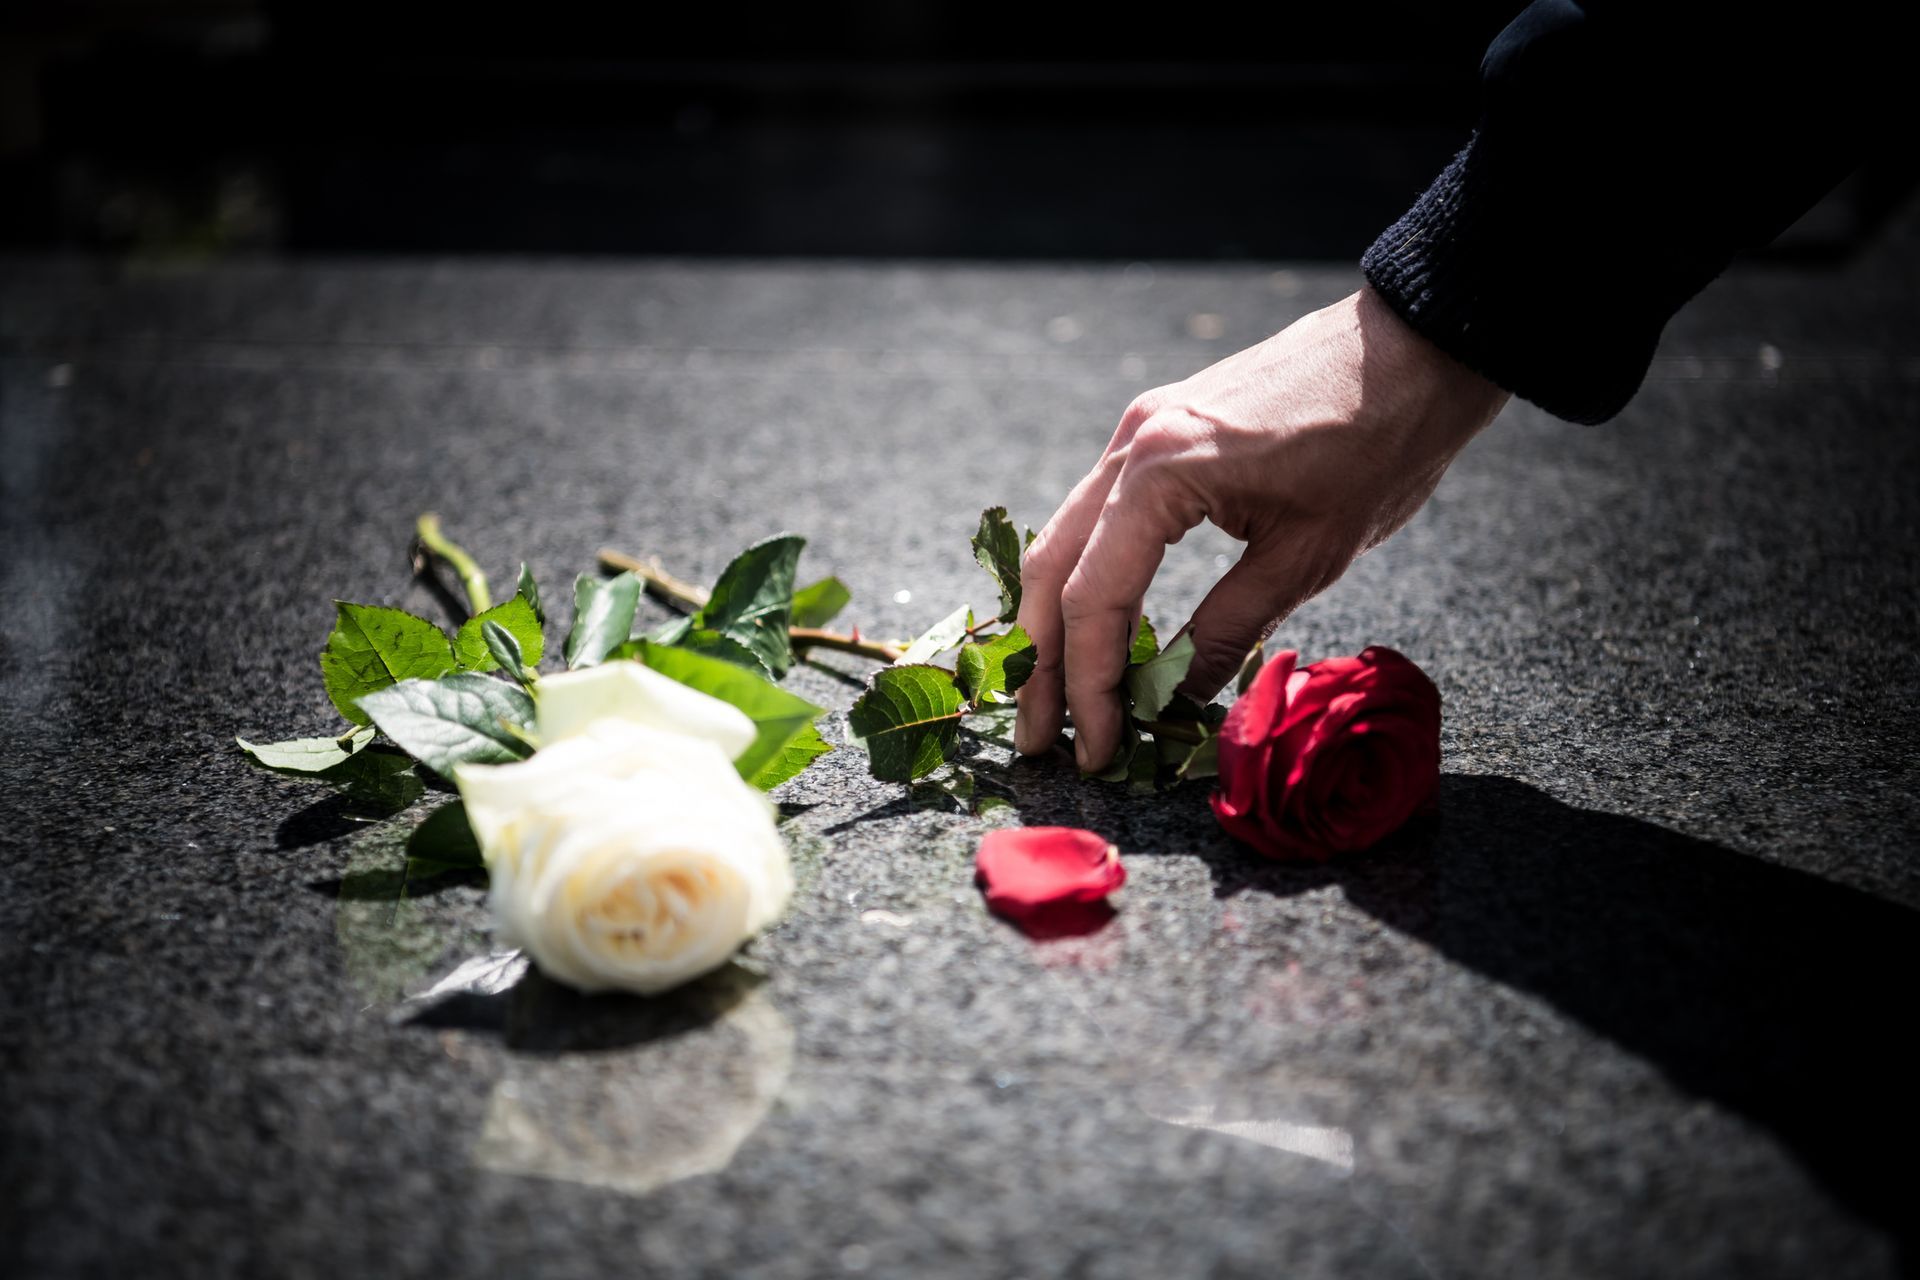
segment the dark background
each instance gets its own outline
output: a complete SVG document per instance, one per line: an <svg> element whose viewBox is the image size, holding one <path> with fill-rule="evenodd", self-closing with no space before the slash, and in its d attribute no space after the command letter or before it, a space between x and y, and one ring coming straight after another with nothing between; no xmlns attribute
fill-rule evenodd
<svg viewBox="0 0 1920 1280"><path fill-rule="evenodd" d="M0 9L0 247L122 250L171 256L282 249L290 251L1071 258L1354 258L1466 140L1476 114L1478 58L1520 5L1514 0L1421 4L1111 7L939 0L792 5L273 3L268 0L19 0ZM1784 239L1780 252L1849 253L1909 184L1911 164L1892 156L1870 165Z"/></svg>

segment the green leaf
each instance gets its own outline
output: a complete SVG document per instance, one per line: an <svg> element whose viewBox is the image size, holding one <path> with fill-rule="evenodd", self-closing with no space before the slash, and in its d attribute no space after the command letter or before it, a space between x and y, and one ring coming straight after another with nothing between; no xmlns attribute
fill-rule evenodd
<svg viewBox="0 0 1920 1280"><path fill-rule="evenodd" d="M813 724L809 723L783 747L779 753L748 779L754 785L763 790L770 790L804 771L818 757L831 751L832 747L821 736Z"/></svg>
<svg viewBox="0 0 1920 1280"><path fill-rule="evenodd" d="M544 634L532 604L523 597L518 595L471 618L461 626L454 639L453 646L458 669L465 671L491 671L501 664L486 640L485 629L488 625L498 626L510 634L516 643L515 650L523 667L536 667L544 654Z"/></svg>
<svg viewBox="0 0 1920 1280"><path fill-rule="evenodd" d="M1188 780L1216 776L1218 769L1218 733L1227 715L1227 708L1213 703L1202 705L1187 695L1175 693L1152 726L1159 781L1162 786L1170 787Z"/></svg>
<svg viewBox="0 0 1920 1280"><path fill-rule="evenodd" d="M957 664L958 683L972 702L998 701L1021 688L1035 667L1034 648L1026 632L1017 623L1009 631L982 644L970 642L961 649Z"/></svg>
<svg viewBox="0 0 1920 1280"><path fill-rule="evenodd" d="M316 775L324 773L352 758L375 740L376 732L370 725L356 728L337 737L288 740L269 744L255 744L236 737L236 742L255 763L275 772L291 775Z"/></svg>
<svg viewBox="0 0 1920 1280"><path fill-rule="evenodd" d="M936 667L921 665L897 665L879 669L870 679L868 688L847 715L849 726L869 752L871 775L884 781L909 782L934 770L951 756L967 703L950 674Z"/></svg>
<svg viewBox="0 0 1920 1280"><path fill-rule="evenodd" d="M483 624L483 635L491 656L498 667L523 688L531 687L537 676L523 660L523 655L519 642L507 628L490 620Z"/></svg>
<svg viewBox="0 0 1920 1280"><path fill-rule="evenodd" d="M255 763L281 776L328 785L344 791L349 801L360 810L384 814L404 808L420 795L424 788L414 773L411 757L391 749L372 745L376 730L368 725L336 738L301 739L269 744L254 744L240 738L235 740Z"/></svg>
<svg viewBox="0 0 1920 1280"><path fill-rule="evenodd" d="M1245 694L1257 677L1265 662L1264 643L1256 643L1249 651L1241 666L1235 681L1236 696Z"/></svg>
<svg viewBox="0 0 1920 1280"><path fill-rule="evenodd" d="M1156 634L1149 619L1142 615L1131 649L1129 660L1129 664L1143 664L1149 661L1159 653L1159 646Z"/></svg>
<svg viewBox="0 0 1920 1280"><path fill-rule="evenodd" d="M576 578L574 623L565 643L565 657L569 670L594 665L604 660L608 653L629 638L642 584L633 573L627 572L605 581L586 573Z"/></svg>
<svg viewBox="0 0 1920 1280"><path fill-rule="evenodd" d="M983 510L978 530L971 540L976 560L994 578L1000 594L999 618L1010 621L1017 615L1021 597L1021 566L1023 545L1003 506ZM1026 541L1030 544L1034 535L1029 531Z"/></svg>
<svg viewBox="0 0 1920 1280"><path fill-rule="evenodd" d="M1186 674L1195 654L1195 648L1190 632L1183 632L1169 646L1147 662L1127 668L1125 683L1134 717L1149 720L1157 718L1166 707Z"/></svg>
<svg viewBox="0 0 1920 1280"><path fill-rule="evenodd" d="M479 843L467 818L463 802L455 800L434 810L414 828L407 842L408 859L442 868L478 867L485 865Z"/></svg>
<svg viewBox="0 0 1920 1280"><path fill-rule="evenodd" d="M483 764L509 763L532 753L523 735L531 731L534 715L533 701L522 689L473 673L460 673L435 681L409 680L363 698L362 706L383 733L433 771L450 778L455 766L466 763Z"/></svg>
<svg viewBox="0 0 1920 1280"><path fill-rule="evenodd" d="M1138 729L1129 721L1124 721L1122 728L1122 738L1112 759L1104 770L1087 776L1103 782L1126 782L1131 778L1136 755L1142 754L1142 742Z"/></svg>
<svg viewBox="0 0 1920 1280"><path fill-rule="evenodd" d="M809 628L823 627L839 614L851 600L851 592L838 577L828 577L798 589L794 594L791 615L791 626Z"/></svg>
<svg viewBox="0 0 1920 1280"><path fill-rule="evenodd" d="M963 605L931 627L912 642L897 661L901 666L924 663L951 648L967 635L971 621L971 610Z"/></svg>
<svg viewBox="0 0 1920 1280"><path fill-rule="evenodd" d="M714 586L707 604L694 616L693 627L720 632L753 651L776 678L784 675L794 661L789 636L797 561L806 539L791 534L765 540L746 549L727 566Z"/></svg>
<svg viewBox="0 0 1920 1280"><path fill-rule="evenodd" d="M643 640L634 642L634 656L654 670L689 687L729 703L747 715L756 728L755 740L734 763L743 778L758 784L761 776L782 760L787 748L812 730L812 723L825 709L776 686L758 672L720 658L682 648L666 647ZM801 760L799 767L778 779L794 776L819 750Z"/></svg>
<svg viewBox="0 0 1920 1280"><path fill-rule="evenodd" d="M677 645L683 642L693 629L693 619L689 616L681 616L662 624L647 634L646 638L660 644Z"/></svg>
<svg viewBox="0 0 1920 1280"><path fill-rule="evenodd" d="M523 561L519 568L516 591L517 596L524 598L532 608L537 622L544 628L546 618L537 583L528 565Z"/></svg>
<svg viewBox="0 0 1920 1280"><path fill-rule="evenodd" d="M434 679L456 669L452 648L445 634L433 623L397 609L336 601L337 621L319 658L326 689L333 703L351 723L366 725L369 717L358 705L359 698L407 679Z"/></svg>
<svg viewBox="0 0 1920 1280"><path fill-rule="evenodd" d="M689 632L678 642L678 647L688 651L707 655L746 669L757 677L771 679L772 675L760 655L737 640L721 632L697 627Z"/></svg>
<svg viewBox="0 0 1920 1280"><path fill-rule="evenodd" d="M1173 783L1214 777L1218 775L1219 739L1217 734L1210 734L1201 744L1176 744L1180 750L1161 757L1163 765L1171 765Z"/></svg>

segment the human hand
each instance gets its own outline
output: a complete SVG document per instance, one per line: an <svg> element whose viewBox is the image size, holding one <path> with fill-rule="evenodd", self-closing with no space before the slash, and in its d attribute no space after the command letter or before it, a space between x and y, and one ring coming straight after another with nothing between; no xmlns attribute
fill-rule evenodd
<svg viewBox="0 0 1920 1280"><path fill-rule="evenodd" d="M1122 710L1118 693L1144 594L1168 547L1206 519L1248 546L1208 594L1188 625L1197 651L1182 690L1205 702L1218 692L1253 646L1298 605L1332 584L1356 557L1404 526L1430 495L1453 457L1504 406L1509 394L1459 363L1412 330L1368 288L1178 383L1146 392L1129 406L1097 466L1075 487L1025 554L1019 621L1034 641L1037 667L1019 694L1015 745L1025 755L1050 748L1071 711L1079 768L1091 772L1107 766L1120 742Z"/></svg>

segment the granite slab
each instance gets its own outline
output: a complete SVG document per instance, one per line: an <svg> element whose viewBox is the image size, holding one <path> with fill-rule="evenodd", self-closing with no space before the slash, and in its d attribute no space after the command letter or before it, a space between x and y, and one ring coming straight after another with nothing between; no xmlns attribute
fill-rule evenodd
<svg viewBox="0 0 1920 1280"><path fill-rule="evenodd" d="M334 723L314 663L336 597L434 610L404 554L412 515L435 508L496 575L527 559L554 598L602 545L653 554L698 580L755 537L790 528L811 538L802 570L845 578L863 631L904 634L991 588L965 551L983 505L1038 525L1093 458L1132 394L1186 374L1356 287L1353 272L1320 268L310 259L164 263L18 258L0 263L0 725L0 1272L74 1276L1890 1276L1916 1263L1909 1160L1920 1132L1905 1034L1920 957L1919 337L1911 218L1871 255L1842 268L1737 271L1677 320L1641 397L1608 427L1570 427L1517 403L1464 455L1416 522L1285 625L1279 639L1313 657L1391 643L1434 674L1447 707L1441 815L1367 857L1313 870L1266 864L1216 830L1199 789L1154 798L1079 782L1065 760L1014 763L1003 743L979 742L973 796L879 784L844 750L778 792L801 883L791 916L732 967L670 998L578 997L491 950L481 884L401 875L409 815L379 823L245 764L231 739L321 733ZM1034 943L986 914L968 877L979 834L1010 821L1091 826L1119 843L1131 876L1111 925L1091 936ZM1233 554L1226 539L1197 534L1170 552L1148 612L1177 623ZM795 687L843 712L867 668L837 657L798 669Z"/></svg>

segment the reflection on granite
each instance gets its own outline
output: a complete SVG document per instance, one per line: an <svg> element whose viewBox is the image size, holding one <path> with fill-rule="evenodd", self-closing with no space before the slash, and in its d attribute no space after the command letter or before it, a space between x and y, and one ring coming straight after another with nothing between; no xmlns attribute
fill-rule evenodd
<svg viewBox="0 0 1920 1280"><path fill-rule="evenodd" d="M705 1026L665 1040L645 1042L626 1052L568 1053L553 1065L528 1066L520 1059L493 1088L472 1157L479 1166L492 1172L547 1178L642 1195L679 1180L722 1171L767 1116L793 1067L794 1033L757 983L743 983L736 973L732 980L745 988ZM691 990L698 999L722 979L707 979ZM688 997L684 989L658 1001L631 1003L652 1005Z"/></svg>
<svg viewBox="0 0 1920 1280"><path fill-rule="evenodd" d="M528 559L553 600L600 545L659 555L684 577L709 578L742 543L785 526L811 536L802 571L843 577L864 632L901 635L991 588L965 551L984 504L1039 524L1143 385L1174 379L1353 287L1351 274L1319 270L264 262L136 271L88 261L0 263L0 658L0 795L0 1272L7 1275L968 1276L1893 1276L1916 1261L1897 1158L1919 1138L1903 1043L1920 895L1920 585L1910 543L1920 515L1920 383L1913 375L1913 226L1834 274L1737 274L1682 316L1640 400L1607 428L1569 428L1517 404L1467 452L1414 523L1286 625L1281 638L1312 656L1392 642L1436 676L1447 708L1442 816L1362 860L1308 869L1261 862L1219 835L1198 789L1155 798L1080 782L1066 759L1019 763L988 739L959 776L910 790L873 783L855 752L839 751L777 794L799 881L792 913L733 967L667 1001L575 997L493 950L481 880L408 867L403 817L354 812L241 761L231 738L321 733L335 722L313 664L335 595L435 611L403 554L412 513L436 507L494 572ZM1090 826L1120 844L1130 880L1094 933L1035 942L986 914L970 880L979 835L1009 821ZM1177 624L1216 577L1232 545L1199 530L1170 552L1147 608ZM798 692L844 712L865 667L828 655L790 677Z"/></svg>

